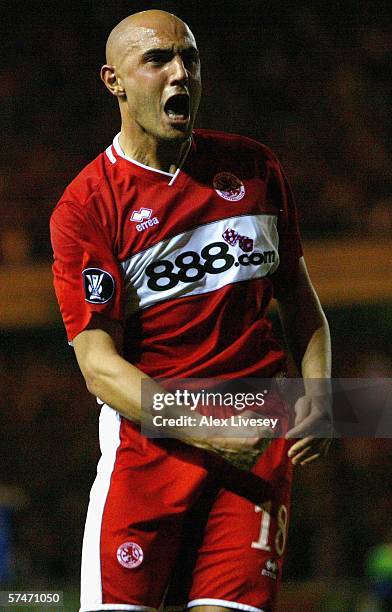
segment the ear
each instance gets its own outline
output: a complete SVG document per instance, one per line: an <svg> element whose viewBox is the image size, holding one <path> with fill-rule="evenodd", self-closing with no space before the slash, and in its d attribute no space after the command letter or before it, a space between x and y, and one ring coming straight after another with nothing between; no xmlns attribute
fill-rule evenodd
<svg viewBox="0 0 392 612"><path fill-rule="evenodd" d="M101 67L100 75L101 79L111 94L117 97L125 96L125 90L122 85L121 80L116 74L115 66L109 65L105 65Z"/></svg>

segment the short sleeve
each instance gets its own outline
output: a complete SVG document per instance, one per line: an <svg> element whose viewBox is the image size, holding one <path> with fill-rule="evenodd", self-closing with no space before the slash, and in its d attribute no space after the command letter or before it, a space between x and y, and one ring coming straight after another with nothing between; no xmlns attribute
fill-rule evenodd
<svg viewBox="0 0 392 612"><path fill-rule="evenodd" d="M303 254L300 235L297 210L291 188L279 163L275 163L271 168L268 179L267 196L271 201L272 205L279 209L278 217L279 251L280 264L276 272L271 278L274 286L274 296L278 299L282 298L286 292L290 291L291 287L296 283L299 267L299 260Z"/></svg>
<svg viewBox="0 0 392 612"><path fill-rule="evenodd" d="M110 319L123 322L124 292L122 271L112 249L110 237L100 223L89 215L87 208L71 202L60 202L53 212L50 223L51 237L54 257L53 270L55 291L69 341L73 340L79 333L88 327L94 314L98 313Z"/></svg>

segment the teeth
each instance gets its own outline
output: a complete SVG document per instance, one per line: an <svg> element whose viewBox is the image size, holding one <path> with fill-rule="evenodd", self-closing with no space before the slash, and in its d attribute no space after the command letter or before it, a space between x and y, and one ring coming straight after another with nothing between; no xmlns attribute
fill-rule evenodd
<svg viewBox="0 0 392 612"><path fill-rule="evenodd" d="M189 100L185 98L185 96L180 94L176 94L169 99L166 103L164 109L168 117L172 120L184 120L188 117L189 111Z"/></svg>
<svg viewBox="0 0 392 612"><path fill-rule="evenodd" d="M184 118L186 117L182 114L176 113L172 110L168 110L167 113L168 117L172 119L180 118Z"/></svg>

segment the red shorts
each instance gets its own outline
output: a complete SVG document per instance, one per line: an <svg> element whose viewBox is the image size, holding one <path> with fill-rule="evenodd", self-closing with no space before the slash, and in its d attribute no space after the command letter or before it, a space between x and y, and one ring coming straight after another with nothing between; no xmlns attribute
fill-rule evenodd
<svg viewBox="0 0 392 612"><path fill-rule="evenodd" d="M273 611L280 578L287 534L292 470L287 455L289 442L281 438L272 441L251 472L239 471L212 455L174 440L154 441L143 437L132 424L107 406L103 406L100 418L100 441L102 454L91 493L83 544L81 598L81 612L101 610L140 610L157 609L164 600L169 605L188 603L189 608L196 605L220 605L252 612Z"/></svg>

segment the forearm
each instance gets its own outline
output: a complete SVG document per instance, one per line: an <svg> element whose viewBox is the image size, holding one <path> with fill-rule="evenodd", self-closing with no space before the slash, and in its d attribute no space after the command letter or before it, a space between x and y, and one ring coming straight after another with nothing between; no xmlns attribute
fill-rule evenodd
<svg viewBox="0 0 392 612"><path fill-rule="evenodd" d="M138 424L142 422L144 416L142 412L142 396L143 380L148 385L152 392L163 392L162 388L143 372L123 358L121 354L122 338L122 331L119 325L113 322L104 319L99 321L101 328L95 328L87 329L74 338L73 343L77 360L88 389L92 394L127 418ZM145 409L150 407L144 405Z"/></svg>
<svg viewBox="0 0 392 612"><path fill-rule="evenodd" d="M315 304L311 308L307 308L306 313L301 313L299 308L295 307L294 309L280 308L280 314L283 325L288 346L299 371L304 378L325 378L330 377L331 371L331 346L329 328L328 323L323 312Z"/></svg>
<svg viewBox="0 0 392 612"><path fill-rule="evenodd" d="M110 336L102 332L86 332L78 339L74 343L77 358L88 389L92 394L111 407L118 411L121 415L137 424L143 424L146 432L149 428L153 433L153 421L154 411L153 406L154 394L158 394L162 397L167 391L159 384L139 369L125 360L117 351L116 347ZM186 414L183 406L172 402L159 412L167 424L159 426L159 434L177 438L190 444L210 448L203 440L205 434L200 428L190 427L186 425L173 425L171 420ZM91 346L100 343L100 350L91 350Z"/></svg>
<svg viewBox="0 0 392 612"><path fill-rule="evenodd" d="M300 438L290 447L289 454L294 465L298 464L305 465L326 454L330 443L331 403L331 347L329 326L317 295L312 285L307 272L305 262L301 258L297 283L279 304L279 311L290 350L302 376L305 388L305 394L298 398L295 404L295 417L294 426L287 432L287 438Z"/></svg>
<svg viewBox="0 0 392 612"><path fill-rule="evenodd" d="M233 432L230 427L225 428L224 434L217 430L216 435L209 429L206 437L206 428L197 423L197 415L193 413L193 422L176 418L188 416L189 408L176 401L177 397L170 393L170 401L163 401L162 395L168 392L160 385L136 367L125 360L119 353L121 342L115 340L117 335L112 328L110 333L102 329L96 328L83 331L72 341L80 368L90 392L122 415L135 423L144 425L143 433L154 433L154 394L159 394L164 407L159 413L161 417L159 426L159 437L165 436L176 438L186 443L217 453L227 460L231 457L233 463L244 458L249 454L251 459L257 457L260 452L260 444L264 443L264 438L257 429L244 427L242 432L243 436L239 436L238 427Z"/></svg>
<svg viewBox="0 0 392 612"><path fill-rule="evenodd" d="M331 345L329 327L327 321L324 316L324 321L322 325L314 331L307 343L306 349L301 361L301 373L304 381L305 389L307 395L315 395L330 394L331 362Z"/></svg>
<svg viewBox="0 0 392 612"><path fill-rule="evenodd" d="M302 375L305 379L330 378L331 374L331 345L329 327L326 318L322 325L314 331L307 343L306 349L301 361L301 371Z"/></svg>
<svg viewBox="0 0 392 612"><path fill-rule="evenodd" d="M143 380L148 380L148 376L117 354L113 353L96 363L87 364L87 366L81 368L86 381L87 388L91 393L129 419L136 423L140 423L142 419L142 384ZM162 388L157 384L157 392L162 392Z"/></svg>

